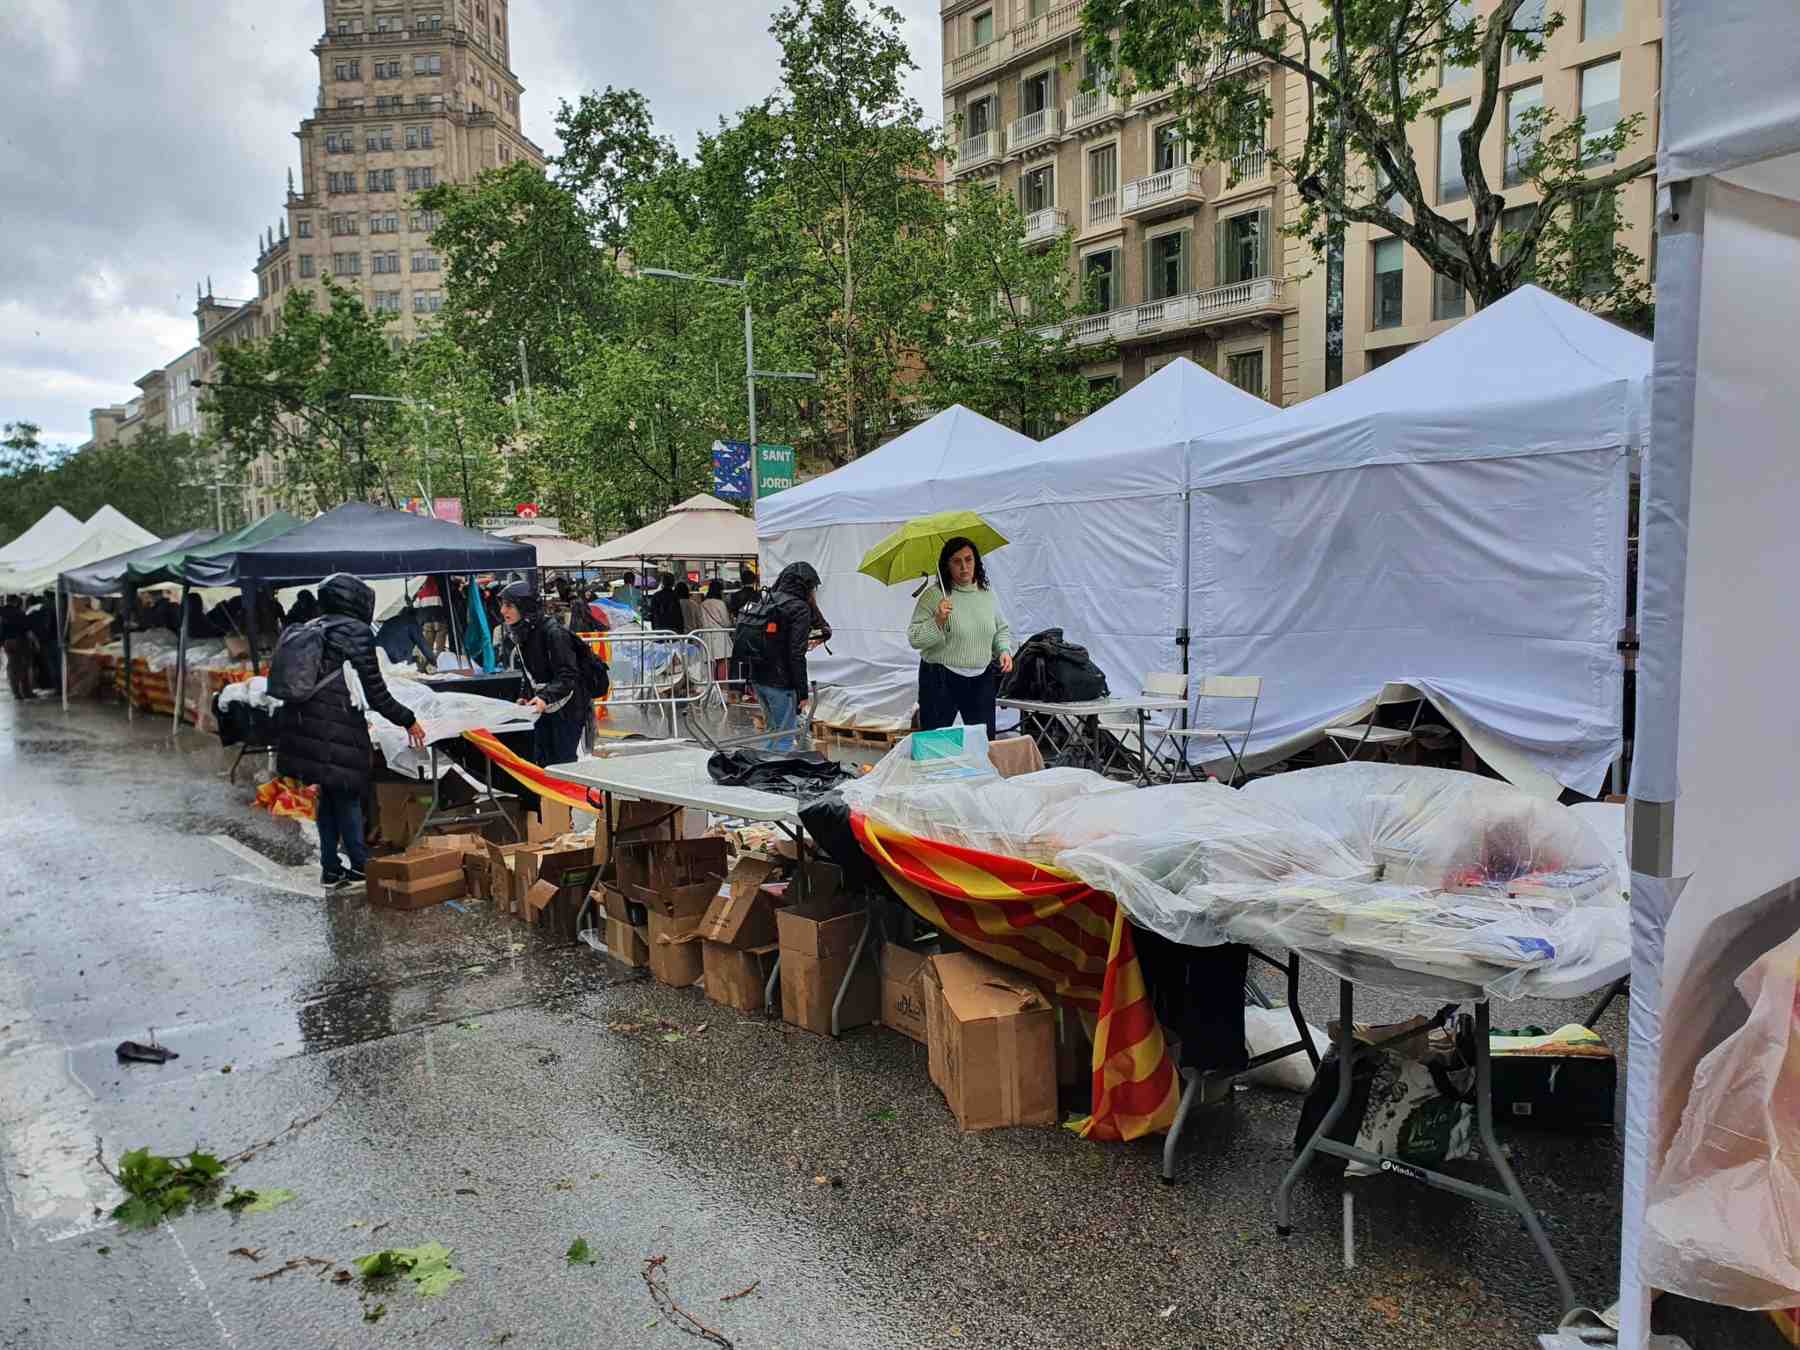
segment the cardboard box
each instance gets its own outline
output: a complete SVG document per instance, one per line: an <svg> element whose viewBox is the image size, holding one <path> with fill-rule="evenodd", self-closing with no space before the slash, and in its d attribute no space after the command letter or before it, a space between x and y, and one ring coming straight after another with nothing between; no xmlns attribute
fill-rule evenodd
<svg viewBox="0 0 1800 1350"><path fill-rule="evenodd" d="M633 926L646 926L648 921L647 906L628 897L614 885L601 883L601 905L607 917Z"/></svg>
<svg viewBox="0 0 1800 1350"><path fill-rule="evenodd" d="M547 842L570 832L573 821L571 808L565 804L546 798L539 798L539 812L526 812L524 818L525 839L527 843Z"/></svg>
<svg viewBox="0 0 1800 1350"><path fill-rule="evenodd" d="M622 889L631 894L634 889L652 892L661 892L710 881L715 889L727 873L726 843L721 837L701 839L660 840L646 843L628 843L620 846L617 855L617 877Z"/></svg>
<svg viewBox="0 0 1800 1350"><path fill-rule="evenodd" d="M366 886L370 903L379 907L404 910L420 909L462 898L466 893L462 871L459 867L451 874L410 882L380 882L371 878Z"/></svg>
<svg viewBox="0 0 1800 1350"><path fill-rule="evenodd" d="M376 829L379 840L388 847L407 848L423 824L431 802L432 792L429 783L383 781L375 784Z"/></svg>
<svg viewBox="0 0 1800 1350"><path fill-rule="evenodd" d="M489 862L484 854L463 854L463 869L465 888L468 898L485 902L491 899Z"/></svg>
<svg viewBox="0 0 1800 1350"><path fill-rule="evenodd" d="M647 930L609 917L606 922L604 942L610 955L630 967L641 968L648 964Z"/></svg>
<svg viewBox="0 0 1800 1350"><path fill-rule="evenodd" d="M989 746L989 761L1002 778L1009 778L1042 770L1045 766L1041 752L1034 739L1028 736L1020 735L994 741Z"/></svg>
<svg viewBox="0 0 1800 1350"><path fill-rule="evenodd" d="M444 877L452 873L461 878L463 854L459 851L422 845L418 848L388 857L370 859L366 866L366 875L371 883L408 883Z"/></svg>
<svg viewBox="0 0 1800 1350"><path fill-rule="evenodd" d="M1496 1032L1490 1038L1493 1113L1497 1120L1570 1129L1603 1129L1613 1127L1618 1068L1612 1051L1599 1036L1588 1029L1570 1025L1544 1036L1525 1036Z"/></svg>
<svg viewBox="0 0 1800 1350"><path fill-rule="evenodd" d="M775 873L777 865L765 859L743 858L736 863L729 876L717 891L700 926L701 937L710 942L741 949L769 946L778 942L775 915L777 900L786 898L765 885Z"/></svg>
<svg viewBox="0 0 1800 1350"><path fill-rule="evenodd" d="M779 948L771 945L750 949L742 949L711 941L701 940L706 997L715 1003L749 1012L761 1011L765 1006L765 991Z"/></svg>
<svg viewBox="0 0 1800 1350"><path fill-rule="evenodd" d="M648 935L648 963L652 976L660 983L674 987L688 987L700 980L704 971L704 956L697 930L700 914L672 916L653 909L649 912Z"/></svg>
<svg viewBox="0 0 1800 1350"><path fill-rule="evenodd" d="M929 956L893 943L883 945L881 960L881 1023L923 1044L928 1044L924 971Z"/></svg>
<svg viewBox="0 0 1800 1350"><path fill-rule="evenodd" d="M520 917L527 923L540 923L543 913L557 897L558 887L552 882L540 880L534 883L526 894L525 905Z"/></svg>
<svg viewBox="0 0 1800 1350"><path fill-rule="evenodd" d="M832 1035L831 1017L834 1000L850 966L851 955L869 920L861 909L846 908L834 897L776 911L780 953L783 1020L821 1035ZM872 951L865 949L852 976L839 1013L839 1031L870 1024L879 1018L881 996L880 981Z"/></svg>
<svg viewBox="0 0 1800 1350"><path fill-rule="evenodd" d="M935 1059L945 1097L962 1130L971 1131L1017 1125L1055 1124L1057 1117L1056 1021L1054 1009L1043 995L1020 974L966 952L931 958L928 969L940 1012L931 1025L930 1057Z"/></svg>

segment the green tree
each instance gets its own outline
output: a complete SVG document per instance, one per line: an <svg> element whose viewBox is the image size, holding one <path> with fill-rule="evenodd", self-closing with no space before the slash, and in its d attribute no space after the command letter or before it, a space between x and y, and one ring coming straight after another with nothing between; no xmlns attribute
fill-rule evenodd
<svg viewBox="0 0 1800 1350"><path fill-rule="evenodd" d="M1262 145L1274 108L1258 63L1269 62L1302 84L1303 98L1288 100L1287 117L1301 120L1288 145L1266 145L1270 160L1297 186L1301 210L1292 228L1323 258L1339 220L1386 229L1418 251L1435 273L1456 280L1482 308L1531 277L1598 311L1631 310L1642 303L1641 260L1603 236L1621 186L1653 170L1654 156L1624 157L1641 129L1641 118L1627 117L1603 132L1543 111L1523 120L1507 146L1536 197L1537 209L1520 229L1502 227L1509 199L1490 182L1480 156L1490 128L1506 121L1501 79L1509 48L1517 59L1534 59L1565 20L1541 0L1501 0L1483 16L1466 0L1332 0L1308 23L1297 0L1251 0L1086 0L1082 18L1088 58L1118 85L1173 89L1188 141L1204 157L1229 160L1247 145ZM1467 215L1440 213L1434 173L1418 164L1406 133L1439 108L1467 102L1469 117L1456 142L1470 206Z"/></svg>
<svg viewBox="0 0 1800 1350"><path fill-rule="evenodd" d="M1111 356L1109 348L1075 347L1070 321L1092 310L1075 292L1069 265L1071 246L1066 234L1040 245L1026 245L1022 212L1012 196L986 183L960 184L933 238L940 257L933 271L938 279L928 311L928 337L919 354L924 370L917 389L925 402L939 408L959 403L1036 438L1090 410L1091 397L1080 363Z"/></svg>
<svg viewBox="0 0 1800 1350"><path fill-rule="evenodd" d="M930 288L931 226L937 208L937 145L904 83L914 64L900 33L901 15L889 6L865 7L852 0L795 0L776 14L771 30L782 48L783 87L750 124L763 144L738 147L745 167L768 165L766 188L749 208L754 235L753 301L812 360L831 458L844 463L872 449L913 416L904 379L922 340Z"/></svg>
<svg viewBox="0 0 1800 1350"><path fill-rule="evenodd" d="M240 468L267 451L277 457L281 473L278 495L286 505L322 511L348 500L369 500L379 491L392 506L396 499L385 463L370 451L391 443L392 405L357 402L350 394L397 395L401 362L388 342L386 314L366 312L359 296L325 278L322 285L328 305L319 309L313 291L294 289L285 302L276 329L269 338L220 350L219 370L202 408L217 419L217 436Z"/></svg>
<svg viewBox="0 0 1800 1350"><path fill-rule="evenodd" d="M445 262L445 306L439 319L452 340L474 358L497 395L522 385L527 373L533 386L559 387L567 377L560 364L559 335L578 324L605 329L613 302L617 273L597 237L592 219L573 190L549 179L528 161L481 173L472 183L443 183L419 195L420 206L440 217L431 241ZM526 352L526 371L520 368L520 341Z"/></svg>
<svg viewBox="0 0 1800 1350"><path fill-rule="evenodd" d="M43 445L37 425L21 422L6 424L0 443L0 542L19 535L52 507L59 505L83 520L108 503L153 533L167 535L212 523L214 515L210 496L195 485L208 477L210 453L186 435L171 435L161 428L146 428L131 441L69 451Z"/></svg>
<svg viewBox="0 0 1800 1350"><path fill-rule="evenodd" d="M563 153L553 159L556 184L574 195L588 216L595 238L607 251L616 267L622 259L633 208L681 159L672 142L656 132L648 101L637 90L608 87L603 92L583 94L575 105L561 101L554 121Z"/></svg>

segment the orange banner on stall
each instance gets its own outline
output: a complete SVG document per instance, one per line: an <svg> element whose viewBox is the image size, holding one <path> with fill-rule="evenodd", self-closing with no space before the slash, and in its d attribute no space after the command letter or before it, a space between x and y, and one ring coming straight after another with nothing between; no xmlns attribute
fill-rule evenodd
<svg viewBox="0 0 1800 1350"><path fill-rule="evenodd" d="M511 777L535 794L578 810L594 810L588 796L588 789L555 777L510 750L491 733L485 730L463 732L464 738L481 750L491 761Z"/></svg>
<svg viewBox="0 0 1800 1350"><path fill-rule="evenodd" d="M970 949L1031 976L1044 989L1093 1020L1093 1115L1070 1126L1088 1139L1129 1140L1171 1128L1181 1088L1135 954L1130 925L1116 901L1065 872L993 854L926 840L876 824L860 813L851 818L857 839L899 895L922 917Z"/></svg>

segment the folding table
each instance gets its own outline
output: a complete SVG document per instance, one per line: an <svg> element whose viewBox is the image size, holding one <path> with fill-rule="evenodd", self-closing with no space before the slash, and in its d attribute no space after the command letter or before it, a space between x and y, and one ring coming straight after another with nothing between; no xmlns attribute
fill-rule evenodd
<svg viewBox="0 0 1800 1350"><path fill-rule="evenodd" d="M1185 711L1188 707L1187 698L1138 694L1072 702L1057 702L1009 698L998 699L998 706L1052 720L1062 726L1071 740L1087 742L1103 772L1118 758L1119 750L1108 754L1103 748L1100 730L1100 718L1109 713L1130 712L1137 717L1140 745L1146 745L1147 720L1152 713ZM1149 780L1151 757L1145 753L1141 758L1135 781L1141 786Z"/></svg>
<svg viewBox="0 0 1800 1350"><path fill-rule="evenodd" d="M1578 1306L1573 1288L1536 1212L1512 1170L1494 1133L1490 1047L1490 996L1456 970L1436 970L1412 961L1404 967L1375 955L1321 954L1302 950L1300 955L1339 976L1340 1006L1337 1040L1339 1079L1335 1101L1278 1186L1275 1197L1276 1230L1282 1237L1291 1233L1291 1190L1315 1155L1321 1153L1365 1164L1382 1173L1414 1181L1513 1212L1521 1219L1556 1282L1565 1312ZM1357 1045L1354 1027L1354 984L1348 975L1361 982L1446 1003L1470 1003L1475 1006L1476 1132L1487 1162L1498 1174L1505 1189L1501 1192L1401 1160L1336 1142L1327 1137L1344 1113L1352 1095L1354 1057L1380 1048ZM1557 1000L1582 998L1615 982L1630 969L1629 947L1622 929L1587 958L1526 975L1516 997Z"/></svg>

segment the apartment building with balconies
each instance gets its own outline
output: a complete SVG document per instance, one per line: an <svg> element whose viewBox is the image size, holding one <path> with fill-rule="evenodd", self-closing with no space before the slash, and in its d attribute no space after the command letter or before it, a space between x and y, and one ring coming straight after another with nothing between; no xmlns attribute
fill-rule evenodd
<svg viewBox="0 0 1800 1350"><path fill-rule="evenodd" d="M957 153L949 165L948 188L974 181L996 182L1020 202L1029 243L1069 237L1077 282L1093 290L1102 311L1074 324L1077 344L1116 344L1116 356L1084 367L1091 380L1128 388L1176 356L1185 356L1261 397L1280 397L1276 377L1287 365L1290 243L1278 234L1287 191L1267 160L1266 146L1284 133L1286 74L1264 62L1256 76L1269 81L1276 115L1264 142L1248 144L1230 161L1205 161L1192 154L1178 131L1172 92L1133 89L1127 77L1120 93L1108 92L1106 73L1088 68L1080 39L1080 0L942 0L945 123Z"/></svg>
<svg viewBox="0 0 1800 1350"><path fill-rule="evenodd" d="M317 288L326 275L360 293L368 309L397 316L390 329L396 342L416 338L443 306L443 263L428 240L437 222L415 204L419 193L441 182L467 180L520 159L542 166L545 155L522 131L521 83L510 67L509 0L322 0L324 32L312 49L320 70L316 108L299 126L300 182L290 176L283 220L261 240L257 266L259 297L276 316L291 287Z"/></svg>
<svg viewBox="0 0 1800 1350"><path fill-rule="evenodd" d="M1076 275L1095 289L1103 312L1075 323L1076 342L1117 343L1118 359L1087 368L1091 377L1129 387L1176 355L1185 355L1243 388L1286 405L1327 388L1325 266L1306 243L1280 232L1299 215L1299 198L1268 161L1268 145L1296 155L1306 132L1305 81L1258 59L1237 58L1226 68L1191 72L1190 81L1249 74L1267 81L1273 115L1261 144L1249 144L1230 161L1201 161L1181 142L1170 92L1134 88L1127 71L1118 94L1106 91L1107 73L1088 68L1080 36L1081 0L942 0L944 117L955 150L946 182L992 181L1018 196L1031 243L1070 236ZM1591 133L1641 113L1645 124L1631 154L1647 154L1656 145L1661 36L1659 0L1547 0L1566 19L1539 60L1509 59L1502 76L1503 103L1483 152L1490 182L1503 185L1512 219L1523 221L1536 195L1507 161L1507 132L1528 108L1544 103L1565 118L1586 115ZM1345 245L1343 379L1354 378L1454 324L1471 311L1467 297L1432 273L1420 256L1384 231L1352 224ZM1468 213L1455 136L1466 124L1477 88L1474 70L1442 71L1440 96L1409 133L1421 174L1435 186L1437 209L1453 218ZM1653 184L1643 178L1625 188L1617 223L1619 238L1654 270ZM1321 0L1308 0L1298 11L1310 23L1324 17ZM1546 0L1527 0L1522 17L1541 14ZM1464 0L1477 13L1495 0Z"/></svg>

